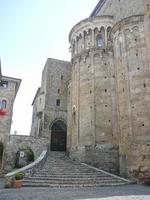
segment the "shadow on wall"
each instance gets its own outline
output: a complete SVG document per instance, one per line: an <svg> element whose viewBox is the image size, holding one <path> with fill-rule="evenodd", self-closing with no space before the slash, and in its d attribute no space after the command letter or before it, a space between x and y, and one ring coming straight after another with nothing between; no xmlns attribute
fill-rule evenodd
<svg viewBox="0 0 150 200"><path fill-rule="evenodd" d="M0 170L2 166L3 153L3 144L4 143L0 142Z"/></svg>

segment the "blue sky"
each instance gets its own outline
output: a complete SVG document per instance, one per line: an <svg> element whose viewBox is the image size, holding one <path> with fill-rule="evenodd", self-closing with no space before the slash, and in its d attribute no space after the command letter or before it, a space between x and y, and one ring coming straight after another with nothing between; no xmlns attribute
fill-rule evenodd
<svg viewBox="0 0 150 200"><path fill-rule="evenodd" d="M66 60L70 60L69 45L68 38L69 32L73 26L81 20L89 16L99 0L26 0L0 0L0 53L3 75L14 77L23 79L15 102L12 127L12 134L16 129L18 134L25 134L29 135L30 131L32 114L32 108L31 104L37 89L41 83L41 72L48 57Z"/></svg>

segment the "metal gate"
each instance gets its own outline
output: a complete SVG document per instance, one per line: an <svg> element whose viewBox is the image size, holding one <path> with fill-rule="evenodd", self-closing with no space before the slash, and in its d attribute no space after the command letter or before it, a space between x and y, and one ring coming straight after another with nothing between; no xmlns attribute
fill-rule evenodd
<svg viewBox="0 0 150 200"><path fill-rule="evenodd" d="M57 121L52 125L51 132L51 151L66 151L66 138L67 132L66 125L63 121L59 120Z"/></svg>

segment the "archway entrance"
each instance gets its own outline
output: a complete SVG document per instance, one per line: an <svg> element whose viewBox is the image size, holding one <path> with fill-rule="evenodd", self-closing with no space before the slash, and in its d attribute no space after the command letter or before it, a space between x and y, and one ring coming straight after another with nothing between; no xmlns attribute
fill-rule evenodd
<svg viewBox="0 0 150 200"><path fill-rule="evenodd" d="M59 120L57 121L52 125L51 130L51 151L66 151L66 146L67 130L66 125L63 121Z"/></svg>
<svg viewBox="0 0 150 200"><path fill-rule="evenodd" d="M4 143L0 142L0 170L2 166L3 153L3 144Z"/></svg>

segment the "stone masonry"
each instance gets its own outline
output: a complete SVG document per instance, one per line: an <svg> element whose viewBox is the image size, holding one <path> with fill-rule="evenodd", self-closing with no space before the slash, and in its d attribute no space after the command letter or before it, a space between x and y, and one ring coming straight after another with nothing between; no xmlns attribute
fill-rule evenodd
<svg viewBox="0 0 150 200"><path fill-rule="evenodd" d="M69 35L69 39L72 51L72 78L69 84L70 95L68 99L68 118L69 151L71 157L91 164L106 170L116 173L119 171L122 176L135 177L141 179L145 176L150 176L150 149L149 138L150 134L149 101L149 78L150 56L150 45L149 41L150 33L150 13L149 0L129 0L125 1L117 0L100 0L90 16L90 17L80 22L73 27Z"/></svg>
<svg viewBox="0 0 150 200"><path fill-rule="evenodd" d="M12 121L13 107L14 101L20 85L21 81L20 79L13 78L11 77L3 76L1 72L1 65L0 68L0 108L1 112L0 119L0 169L3 168L3 164L4 158L6 155L6 144L9 138L11 126ZM2 113L4 112L4 116ZM3 111L6 111L6 114L5 112Z"/></svg>
<svg viewBox="0 0 150 200"><path fill-rule="evenodd" d="M150 73L150 0L100 0L89 17L76 24L71 30L69 36L71 55L71 62L48 58L43 71L41 85L37 91L33 101L33 113L31 131L31 136L27 138L16 137L10 138L9 142L16 145L16 149L19 149L18 141L26 142L32 148L36 155L45 148L52 150L66 150L71 159L87 163L107 171L144 182L150 178ZM9 165L9 157L4 166ZM11 158L10 147L7 152ZM1 138L5 135L1 133ZM16 155L14 150L13 155Z"/></svg>

